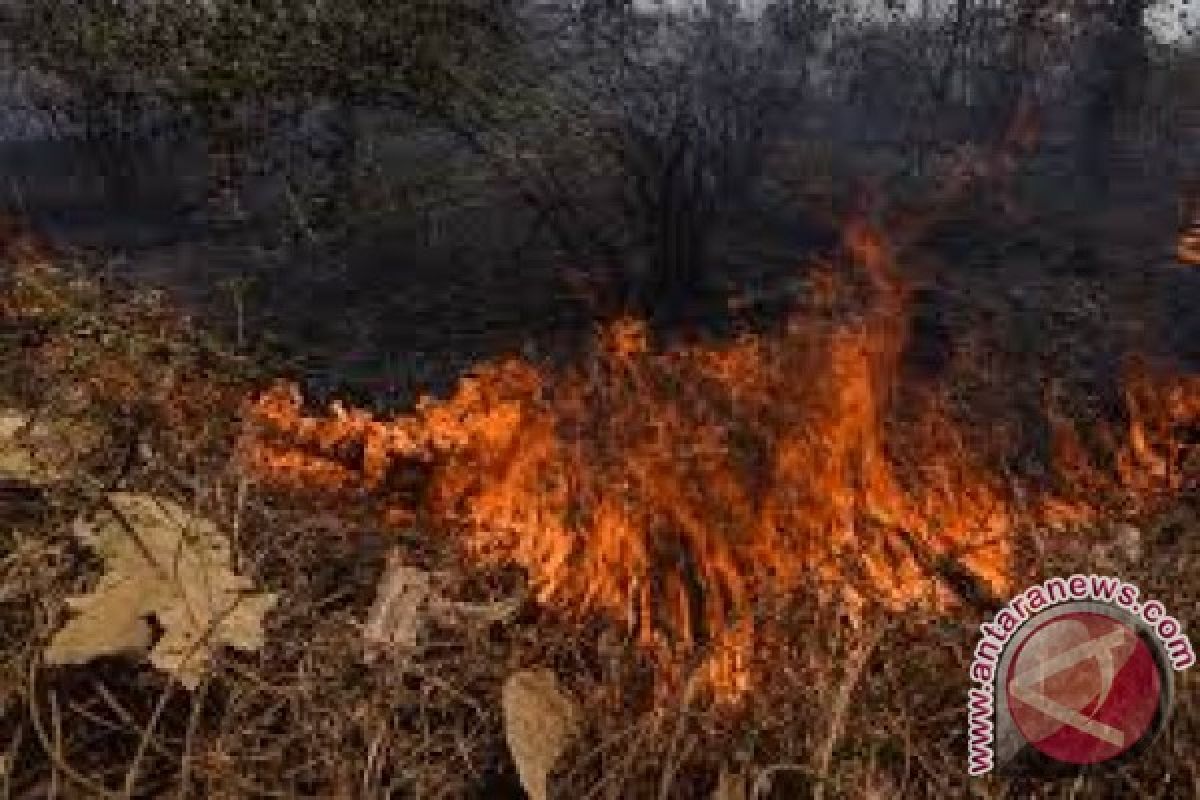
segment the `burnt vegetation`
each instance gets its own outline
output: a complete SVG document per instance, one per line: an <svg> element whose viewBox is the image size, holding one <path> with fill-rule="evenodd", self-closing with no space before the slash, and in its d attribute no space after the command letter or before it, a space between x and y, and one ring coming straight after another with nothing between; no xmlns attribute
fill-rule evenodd
<svg viewBox="0 0 1200 800"><path fill-rule="evenodd" d="M1008 593L1051 574L1110 570L1192 621L1200 524L1200 42L1187 0L654 1L614 0L206 0L201 2L28 0L0 5L0 413L15 408L71 445L51 481L9 476L0 436L0 797L523 797L499 699L507 675L529 665L552 669L578 702L581 723L549 777L550 797L954 797L1197 796L1195 679L1178 675L1176 715L1154 748L1120 772L1063 783L1000 776L965 786L966 665L978 621ZM46 664L44 647L99 569L71 528L115 491L169 495L229 533L237 573L278 596L260 651L214 652L197 689L187 691L137 659L105 657L83 667ZM429 579L408 652L364 659L363 624L394 561Z"/></svg>
<svg viewBox="0 0 1200 800"><path fill-rule="evenodd" d="M1195 64L1186 5L1114 3L924 3L914 10L793 1L768 3L752 14L726 2L658 7L625 2L259 2L82 4L39 0L4 10L14 126L42 135L9 151L9 203L72 243L101 244L159 280L175 281L227 311L236 305L245 329L279 336L325 384L393 387L402 396L449 377L468 359L587 328L587 321L632 310L672 326L719 328L729 297L742 291L758 306L784 305L796 265L835 242L838 220L862 197L861 179L873 181L886 197L926 201L959 182L959 200L978 207L963 236L944 230L938 251L954 261L1017 238L996 210L1086 220L1122 201L1144 214L1153 203L1165 238L1179 215L1166 211L1195 167ZM410 375L387 357L391 351L427 352L433 375ZM1104 249L1088 232L1065 246ZM1094 270L1097 259L1083 253L1077 269Z"/></svg>

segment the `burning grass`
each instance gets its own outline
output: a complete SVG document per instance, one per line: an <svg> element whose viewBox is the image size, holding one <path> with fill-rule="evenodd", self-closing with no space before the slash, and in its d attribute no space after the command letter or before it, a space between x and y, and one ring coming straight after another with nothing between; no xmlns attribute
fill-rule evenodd
<svg viewBox="0 0 1200 800"><path fill-rule="evenodd" d="M903 365L909 343L911 290L884 235L863 221L847 226L842 258L817 270L811 297L777 332L744 335L729 343L684 345L656 352L643 323L625 318L600 331L593 359L557 372L515 358L481 366L445 401L424 400L413 413L385 421L336 405L327 417L306 416L297 392L284 386L264 394L250 410L254 429L245 444L246 461L267 481L339 498L371 496L392 519L430 518L438 528L462 531L464 549L478 565L520 565L541 603L577 621L597 614L622 624L655 660L665 687L695 673L723 699L735 700L761 679L751 657L788 601L804 591L838 600L857 617L865 606L944 608L967 598L998 596L1011 589L1013 541L1022 528L1086 523L1119 506L1136 507L1183 488L1196 477L1181 432L1200 423L1200 381L1155 373L1145 363L1130 361L1124 374L1124 425L1083 430L1048 400L1044 413L1054 433L1048 480L1017 474L1004 419L973 420L938 382L906 380ZM425 474L417 490L396 491L395 475L417 469Z"/></svg>
<svg viewBox="0 0 1200 800"><path fill-rule="evenodd" d="M516 359L483 364L449 397L386 421L347 407L312 415L294 390L279 387L258 397L241 421L238 402L258 380L153 295L90 282L71 270L26 270L3 292L2 399L47 414L85 414L100 432L69 478L0 510L0 796L516 796L516 776L504 738L500 688L515 669L551 667L580 705L581 733L551 778L552 797L698 797L739 782L753 797L950 797L964 794L962 704L978 609L938 607L1052 574L1098 568L1127 577L1174 609L1196 598L1195 462L1182 435L1196 421L1195 382L1130 362L1119 414L1087 416L1071 393L1039 374L1054 471L1023 469L1018 419L979 412L954 384L983 371L982 389L1006 407L1005 374L965 347L941 376L916 378L908 369L916 292L884 238L867 226L853 226L841 257L811 271L809 296L780 328L727 341L658 347L644 325L625 319L601 330L592 355L560 370ZM239 570L281 597L260 654L219 653L191 695L148 667L116 658L72 668L48 668L39 656L65 614L64 598L87 590L97 566L74 544L69 522L111 488L172 495L229 531ZM430 619L405 659L363 659L363 630L388 549L405 565L436 577L439 594L465 605L521 597L522 571L539 599L503 621ZM1192 752L1197 729L1190 674L1183 674L1171 731L1147 758L1122 771L1118 784L1137 795L1168 773L1184 793L1200 784ZM974 787L981 796L1056 796L1054 786L998 778ZM1112 507L1094 527L1056 534L1046 523L1091 518ZM1130 508L1173 497L1161 514L1127 517ZM690 689L702 684L730 703L704 704ZM1069 790L1113 790L1102 776ZM292 491L267 493L248 476Z"/></svg>

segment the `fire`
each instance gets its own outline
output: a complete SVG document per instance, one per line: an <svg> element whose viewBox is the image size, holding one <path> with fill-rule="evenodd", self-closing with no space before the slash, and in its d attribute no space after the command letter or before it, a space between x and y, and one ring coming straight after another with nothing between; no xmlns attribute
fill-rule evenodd
<svg viewBox="0 0 1200 800"><path fill-rule="evenodd" d="M1200 266L1200 179L1186 185L1180 200L1180 215L1181 229L1176 240L1176 258L1182 264Z"/></svg>
<svg viewBox="0 0 1200 800"><path fill-rule="evenodd" d="M599 333L592 358L557 372L514 358L482 364L444 401L425 399L410 413L387 420L335 405L326 416L307 416L297 390L280 386L262 395L250 409L245 458L252 469L274 485L324 493L333 499L372 498L398 521L420 514L462 534L464 550L480 564L516 564L526 570L538 601L571 616L600 615L623 624L655 659L668 682L687 673L701 675L720 697L735 698L753 684L751 653L770 629L769 608L804 590L838 595L851 604L943 607L956 597L944 567L949 563L994 595L1008 591L1012 539L1021 526L1085 521L1101 511L1099 499L1115 492L1183 489L1186 451L1176 432L1200 420L1200 382L1159 376L1138 364L1127 381L1128 432L1110 434L1116 466L1100 467L1073 424L1050 408L1057 468L1075 490L1021 484L1002 468L937 386L911 386L901 378L912 289L900 274L888 243L874 227L858 220L845 232L845 264L816 271L820 291L775 333L745 334L726 344L692 344L656 352L644 322L622 318ZM421 488L401 487L397 473L422 469Z"/></svg>

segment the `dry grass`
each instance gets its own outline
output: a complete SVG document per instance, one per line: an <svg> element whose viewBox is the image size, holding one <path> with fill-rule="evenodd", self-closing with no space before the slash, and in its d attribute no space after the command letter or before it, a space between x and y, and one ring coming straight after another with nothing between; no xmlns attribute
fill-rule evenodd
<svg viewBox="0 0 1200 800"><path fill-rule="evenodd" d="M722 770L743 772L754 797L933 797L1192 797L1200 795L1200 769L1193 746L1200 732L1194 673L1182 673L1169 730L1145 757L1115 771L1057 783L995 778L968 783L965 773L965 701L968 660L984 610L963 608L950 617L876 615L855 626L801 592L779 622L786 634L757 649L770 677L738 710L711 706L684 688L667 704L649 702L651 663L623 634L600 623L571 624L527 601L511 622L435 621L412 660L363 663L362 629L389 549L399 547L406 562L443 575L443 590L457 601L491 601L523 593L522 574L467 567L447 530L382 531L369 517L304 507L252 484L231 459L241 396L260 376L171 311L162 298L65 270L22 269L7 288L0 337L0 401L59 414L86 415L102 432L69 479L44 490L0 486L0 797L521 797L504 741L499 688L513 669L535 665L553 668L581 705L585 729L550 782L553 796L599 799L709 797ZM282 597L260 654L219 656L199 689L190 695L147 666L118 658L74 668L47 669L39 654L64 616L64 598L87 588L98 566L69 534L69 521L115 487L164 493L194 505L232 534L239 570ZM1107 526L1052 536L1031 533L1019 545L1018 584L1093 567L1126 577L1188 621L1200 603L1200 498L1192 493L1136 524L1142 533L1141 557L1107 545L1117 534Z"/></svg>

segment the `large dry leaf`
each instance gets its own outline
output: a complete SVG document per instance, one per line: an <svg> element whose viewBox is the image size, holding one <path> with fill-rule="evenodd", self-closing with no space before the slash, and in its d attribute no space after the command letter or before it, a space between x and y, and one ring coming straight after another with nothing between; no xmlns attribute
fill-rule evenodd
<svg viewBox="0 0 1200 800"><path fill-rule="evenodd" d="M277 603L275 594L251 592L251 581L232 572L229 540L209 521L194 516L169 500L141 494L117 493L108 497L110 508L98 512L91 520L76 522L76 535L105 561L106 571L92 593L67 600L76 615L56 634L45 653L48 664L80 664L105 655L144 652L152 640L148 619L153 615L164 632L148 657L153 665L176 676L185 687L196 688L215 648L223 644L251 652L264 644L262 617Z"/></svg>
<svg viewBox="0 0 1200 800"><path fill-rule="evenodd" d="M574 701L560 689L554 673L546 669L515 672L506 680L502 693L506 740L523 786L531 800L547 800L549 774L577 732L580 714Z"/></svg>
<svg viewBox="0 0 1200 800"><path fill-rule="evenodd" d="M386 569L377 589L376 599L369 613L364 632L366 662L371 664L382 654L387 653L403 658L412 654L417 648L419 634L423 625L423 612L431 591L430 576L426 571L404 565L397 550L389 554Z"/></svg>

